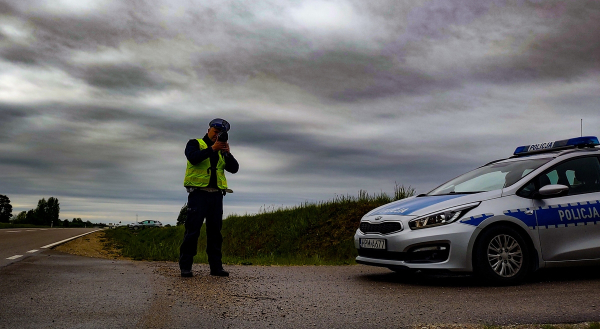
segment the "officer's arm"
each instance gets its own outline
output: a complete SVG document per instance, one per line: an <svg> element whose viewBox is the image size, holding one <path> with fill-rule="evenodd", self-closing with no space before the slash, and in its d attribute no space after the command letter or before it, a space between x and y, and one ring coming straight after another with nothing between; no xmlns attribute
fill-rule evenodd
<svg viewBox="0 0 600 329"><path fill-rule="evenodd" d="M225 170L231 173L237 173L239 169L239 165L237 161L233 156L231 153L228 153L226 157L225 155L225 161L226 165L225 166Z"/></svg>
<svg viewBox="0 0 600 329"><path fill-rule="evenodd" d="M213 151L211 147L205 148L207 149L200 150L199 142L195 139L190 139L186 145L185 154L188 161L193 165L195 165L210 157Z"/></svg>

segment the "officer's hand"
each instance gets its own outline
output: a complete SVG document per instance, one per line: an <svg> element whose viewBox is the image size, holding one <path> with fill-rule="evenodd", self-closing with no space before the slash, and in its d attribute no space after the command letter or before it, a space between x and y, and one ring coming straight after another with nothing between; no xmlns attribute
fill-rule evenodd
<svg viewBox="0 0 600 329"><path fill-rule="evenodd" d="M230 152L230 148L228 143L226 142L223 144L227 144L220 150L223 152L229 153Z"/></svg>
<svg viewBox="0 0 600 329"><path fill-rule="evenodd" d="M228 143L226 142L215 142L212 146L213 151L225 150L223 149L227 148L228 150Z"/></svg>

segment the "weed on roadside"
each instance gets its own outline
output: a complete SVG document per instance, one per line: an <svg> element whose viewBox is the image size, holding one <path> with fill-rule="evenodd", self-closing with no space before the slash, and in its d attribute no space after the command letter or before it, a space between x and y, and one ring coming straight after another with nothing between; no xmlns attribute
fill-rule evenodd
<svg viewBox="0 0 600 329"><path fill-rule="evenodd" d="M484 324L482 328L485 329L502 329L502 327L500 326L488 324Z"/></svg>
<svg viewBox="0 0 600 329"><path fill-rule="evenodd" d="M557 329L559 328L553 325L547 324L545 324L541 326L541 329Z"/></svg>

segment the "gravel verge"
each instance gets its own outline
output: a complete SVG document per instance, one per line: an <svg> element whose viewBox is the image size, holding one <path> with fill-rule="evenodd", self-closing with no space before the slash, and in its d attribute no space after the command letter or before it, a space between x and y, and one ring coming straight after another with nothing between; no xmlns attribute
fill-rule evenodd
<svg viewBox="0 0 600 329"><path fill-rule="evenodd" d="M366 325L381 328L401 328L534 329L589 329L591 324L584 320L600 320L594 300L600 288L600 276L569 277L565 280L555 277L514 287L486 287L475 284L470 276L417 276L413 278L403 278L385 269L363 266L225 266L231 274L229 278L211 277L207 264L194 264L194 278L181 278L177 263L169 262L146 262L156 276L160 286L157 291L161 297L154 304L152 314L167 314L171 327L240 328L362 328ZM61 251L89 257L122 259L103 237L103 232L96 232L55 248ZM531 324L531 323L574 322L571 324Z"/></svg>
<svg viewBox="0 0 600 329"><path fill-rule="evenodd" d="M108 259L118 259L125 260L131 259L121 255L120 251L113 246L105 237L105 233L102 231L98 231L78 238L52 248L55 250L75 255L97 258Z"/></svg>

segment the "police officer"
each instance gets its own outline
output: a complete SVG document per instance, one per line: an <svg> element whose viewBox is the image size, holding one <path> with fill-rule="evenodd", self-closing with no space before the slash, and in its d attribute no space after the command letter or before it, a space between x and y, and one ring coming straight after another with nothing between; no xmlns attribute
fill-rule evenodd
<svg viewBox="0 0 600 329"><path fill-rule="evenodd" d="M226 276L230 275L222 267L221 255L222 237L221 233L223 208L223 196L228 192L233 192L228 189L225 171L236 174L240 165L230 152L229 144L218 137L230 130L230 124L225 120L218 118L210 122L207 134L201 139L192 139L188 141L185 151L187 159L187 165L184 184L188 193L187 216L184 239L180 249L180 255L179 264L182 277L193 277L192 268L193 258L197 253L197 243L203 222L206 217L206 224L207 246L206 250L210 267L210 274L216 276Z"/></svg>

